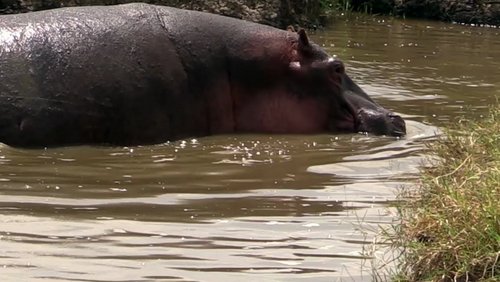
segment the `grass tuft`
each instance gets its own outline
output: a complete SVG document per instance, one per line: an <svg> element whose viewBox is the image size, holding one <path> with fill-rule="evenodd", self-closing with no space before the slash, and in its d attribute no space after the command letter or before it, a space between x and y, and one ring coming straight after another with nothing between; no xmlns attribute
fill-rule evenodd
<svg viewBox="0 0 500 282"><path fill-rule="evenodd" d="M477 122L461 120L455 128L447 131L444 137L429 144L430 153L438 157L431 167L424 168L418 189L411 194L407 191L402 205L398 207L401 218L401 224L396 226L389 239L395 248L402 251L398 273L393 279L397 281L500 281L500 110L500 106L491 109L488 116Z"/></svg>

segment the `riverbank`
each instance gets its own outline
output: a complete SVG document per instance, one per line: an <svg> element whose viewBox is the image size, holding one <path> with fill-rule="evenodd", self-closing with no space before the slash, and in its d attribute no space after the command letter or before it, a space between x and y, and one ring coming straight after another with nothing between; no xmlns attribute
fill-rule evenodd
<svg viewBox="0 0 500 282"><path fill-rule="evenodd" d="M440 0L428 0L424 1L410 0L316 0L312 1L298 0L217 0L142 0L141 2L214 13L283 28L289 25L297 25L308 28L315 28L325 25L331 18L349 11L355 11L373 14L384 14L396 16L430 19L468 24L489 25L500 26L500 1ZM111 5L137 2L137 0L0 0L0 14L7 14L27 12L72 6L101 5Z"/></svg>
<svg viewBox="0 0 500 282"><path fill-rule="evenodd" d="M404 195L405 200L399 210L402 221L390 239L396 249L402 250L401 263L395 281L500 281L500 106L496 106L483 120L477 122L461 121L457 127L447 132L446 137L430 145L431 154L437 156L438 161L431 167L423 169L418 192Z"/></svg>
<svg viewBox="0 0 500 282"><path fill-rule="evenodd" d="M489 25L500 26L500 1L466 0L428 0L424 1L418 0L351 0L350 3L353 10L371 13L375 13L388 14L397 16L430 19L468 24Z"/></svg>
<svg viewBox="0 0 500 282"><path fill-rule="evenodd" d="M21 13L65 7L96 5L112 5L129 3L134 2L143 2L153 4L169 6L218 14L273 26L283 28L289 25L299 25L304 27L315 28L316 26L323 25L328 17L328 13L338 8L332 5L328 5L321 1L283 0L187 0L145 0L141 1L133 0L0 0L0 14L6 14Z"/></svg>

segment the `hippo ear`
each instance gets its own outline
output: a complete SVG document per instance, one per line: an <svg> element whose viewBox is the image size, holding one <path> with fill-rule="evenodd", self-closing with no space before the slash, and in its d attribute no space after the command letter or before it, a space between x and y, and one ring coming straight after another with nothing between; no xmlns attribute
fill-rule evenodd
<svg viewBox="0 0 500 282"><path fill-rule="evenodd" d="M302 28L297 32L299 36L299 46L304 47L308 47L310 45L308 37L304 29Z"/></svg>
<svg viewBox="0 0 500 282"><path fill-rule="evenodd" d="M290 32L296 32L295 28L291 25L289 25L286 30Z"/></svg>

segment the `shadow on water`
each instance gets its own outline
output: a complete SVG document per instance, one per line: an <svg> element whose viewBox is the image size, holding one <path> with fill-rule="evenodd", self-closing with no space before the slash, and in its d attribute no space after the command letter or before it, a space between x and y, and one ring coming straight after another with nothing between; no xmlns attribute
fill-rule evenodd
<svg viewBox="0 0 500 282"><path fill-rule="evenodd" d="M400 139L359 135L273 136L261 135L217 136L143 147L117 148L78 147L43 150L25 150L0 146L0 278L4 281L72 280L77 281L247 281L371 281L371 269L363 264L369 257L362 253L363 246L371 241L378 226L392 223L396 216L389 207L399 188L410 184L418 175L418 168L426 157L423 143L440 133L437 127L452 122L460 115L480 116L499 93L498 30L473 28L422 21L401 21L384 18L354 18L338 22L330 30L316 33L312 38L345 61L350 74L381 104L402 114L408 119L408 136Z"/></svg>

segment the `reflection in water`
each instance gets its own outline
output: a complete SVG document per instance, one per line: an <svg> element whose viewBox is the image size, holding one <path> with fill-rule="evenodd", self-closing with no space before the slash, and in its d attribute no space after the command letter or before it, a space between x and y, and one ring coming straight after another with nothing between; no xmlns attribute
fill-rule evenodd
<svg viewBox="0 0 500 282"><path fill-rule="evenodd" d="M395 198L395 192L415 177L424 159L423 142L439 134L437 127L453 121L460 115L477 116L485 113L485 106L499 95L498 80L500 70L498 30L465 27L432 22L395 20L378 18L354 18L335 23L330 30L313 35L314 39L346 62L349 73L381 104L402 114L408 119L408 136L401 139L357 135L271 136L264 135L220 136L181 141L153 146L122 148L79 147L42 150L26 150L0 146L0 277L5 281L76 280L81 281L253 281L260 279L267 281L371 281L369 258L362 250L365 242L370 242L379 225L390 224L394 219L393 211L387 207Z"/></svg>

